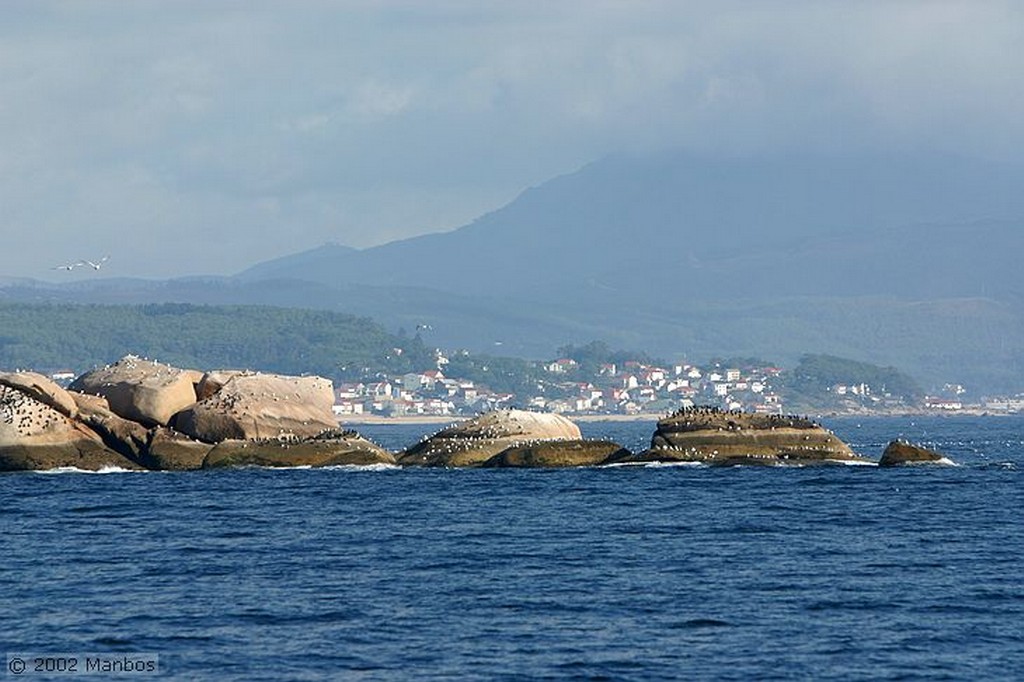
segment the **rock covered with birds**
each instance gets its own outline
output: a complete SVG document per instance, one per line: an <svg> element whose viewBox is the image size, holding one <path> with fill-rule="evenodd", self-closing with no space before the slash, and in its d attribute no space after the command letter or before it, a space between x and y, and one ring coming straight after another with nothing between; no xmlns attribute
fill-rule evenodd
<svg viewBox="0 0 1024 682"><path fill-rule="evenodd" d="M92 370L77 378L70 386L70 390L104 397L115 414L148 426L167 426L174 415L197 400L195 387L202 377L202 373L195 370L186 370L128 354L116 363Z"/></svg>
<svg viewBox="0 0 1024 682"><path fill-rule="evenodd" d="M0 384L15 389L71 418L76 417L78 408L74 398L71 394L46 376L33 372L21 372L0 373Z"/></svg>
<svg viewBox="0 0 1024 682"><path fill-rule="evenodd" d="M353 431L340 430L332 412L333 387L329 379L236 371L203 372L173 367L129 354L114 364L82 374L65 391L44 376L28 372L0 373L0 470L31 470L69 467L96 471L110 466L125 469L182 470L240 465L301 466L394 463L393 455Z"/></svg>
<svg viewBox="0 0 1024 682"><path fill-rule="evenodd" d="M879 466L886 467L925 464L952 464L951 460L940 453L925 447L915 444L903 439L897 439L890 442L885 449L879 462Z"/></svg>
<svg viewBox="0 0 1024 682"><path fill-rule="evenodd" d="M456 467L481 465L493 457L511 448L539 442L579 441L582 437L578 426L568 419L558 414L542 413L511 409L485 413L463 422L455 424L428 437L400 454L398 461L402 465Z"/></svg>
<svg viewBox="0 0 1024 682"><path fill-rule="evenodd" d="M334 390L329 379L234 370L207 371L185 370L129 355L115 364L80 376L68 391L33 371L0 373L0 471L35 470L69 467L92 470L114 467L122 469L185 470L239 466L304 467L374 464L452 467L566 467L659 462L693 462L711 465L801 465L833 462L868 463L822 425L803 417L744 413L709 407L684 408L660 420L647 450L635 454L613 442L584 439L577 425L562 415L511 409L488 412L441 430L394 456L354 431L340 429L332 410ZM884 466L924 462L951 463L939 453L902 441L893 441L878 464Z"/></svg>
<svg viewBox="0 0 1024 682"><path fill-rule="evenodd" d="M175 429L200 441L216 443L226 440L293 440L313 437L337 427L337 420L333 413L334 395L332 381L316 376L290 376L253 372L219 373L206 374L199 382L199 393L205 396L176 415L174 422Z"/></svg>
<svg viewBox="0 0 1024 682"><path fill-rule="evenodd" d="M140 468L131 461L105 446L100 436L79 421L71 418L33 396L30 389L23 390L0 382L0 470L43 470L64 467L75 467L95 470L107 467Z"/></svg>
<svg viewBox="0 0 1024 682"><path fill-rule="evenodd" d="M695 462L717 465L760 465L811 464L835 462L852 463L868 463L830 431L813 421L802 417L728 411L712 407L692 407L679 410L659 421L648 450L633 457L632 461Z"/></svg>

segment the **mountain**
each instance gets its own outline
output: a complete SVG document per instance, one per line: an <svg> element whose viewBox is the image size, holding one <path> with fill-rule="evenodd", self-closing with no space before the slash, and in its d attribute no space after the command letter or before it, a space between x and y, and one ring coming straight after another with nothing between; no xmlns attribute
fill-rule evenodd
<svg viewBox="0 0 1024 682"><path fill-rule="evenodd" d="M1024 173L1021 168L936 154L884 154L849 157L766 156L719 159L668 153L644 156L612 156L528 190L510 204L452 232L420 236L361 251L333 244L262 263L234 277L151 281L101 280L62 286L16 281L0 287L0 299L105 303L186 302L220 304L260 304L324 309L369 316L394 329L430 325L424 340L438 345L529 357L550 357L559 346L596 339L670 358L755 355L793 364L804 353L825 353L903 369L927 386L952 381L977 389L1024 390L1024 277L1018 262L1024 250Z"/></svg>
<svg viewBox="0 0 1024 682"><path fill-rule="evenodd" d="M684 154L665 154L646 157L611 157L527 191L510 204L452 232L421 236L361 251L344 251L331 246L263 264L240 275L243 280L272 278L301 279L330 285L378 283L526 299L551 296L577 304L602 304L614 292L629 296L685 283L689 292L700 297L761 295L768 287L783 295L876 295L909 293L903 271L962 273L964 255L975 254L967 265L975 278L959 292L971 296L991 291L996 269L983 264L1003 265L1020 241L1024 196L1018 190L1024 177L1023 170L941 155L885 155L854 157L786 157L707 159ZM926 293L932 284L913 278L919 293Z"/></svg>

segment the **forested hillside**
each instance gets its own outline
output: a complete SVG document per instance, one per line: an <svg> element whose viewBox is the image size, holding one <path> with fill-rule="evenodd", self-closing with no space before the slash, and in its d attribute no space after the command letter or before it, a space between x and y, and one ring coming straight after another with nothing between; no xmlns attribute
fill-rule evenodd
<svg viewBox="0 0 1024 682"><path fill-rule="evenodd" d="M395 336L370 319L331 312L257 306L199 306L183 304L124 305L0 304L0 369L30 368L45 372L68 368L76 373L111 362L130 353L184 367L207 368L246 368L285 373L314 373L334 379L370 367L396 372L427 368L433 360L419 339Z"/></svg>
<svg viewBox="0 0 1024 682"><path fill-rule="evenodd" d="M780 387L789 405L804 407L835 407L843 402L846 391L838 392L834 389L839 386L851 387L851 396L880 396L891 395L915 401L924 395L916 380L894 367L882 367L871 364L823 354L808 354L803 356L797 366L783 375L783 382Z"/></svg>

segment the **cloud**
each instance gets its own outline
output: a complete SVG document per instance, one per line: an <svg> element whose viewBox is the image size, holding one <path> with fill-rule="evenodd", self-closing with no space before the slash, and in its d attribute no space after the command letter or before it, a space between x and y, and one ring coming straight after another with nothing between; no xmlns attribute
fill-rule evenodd
<svg viewBox="0 0 1024 682"><path fill-rule="evenodd" d="M616 150L684 147L729 154L776 149L847 151L891 147L928 148L1018 161L1024 137L1024 58L1024 8L1010 2L641 2L566 0L550 3L411 2L102 2L8 2L0 32L0 236L24 246L0 254L0 275L41 275L51 262L94 250L120 254L121 274L167 275L238 270L252 262L331 240L360 245L461 225L525 188Z"/></svg>

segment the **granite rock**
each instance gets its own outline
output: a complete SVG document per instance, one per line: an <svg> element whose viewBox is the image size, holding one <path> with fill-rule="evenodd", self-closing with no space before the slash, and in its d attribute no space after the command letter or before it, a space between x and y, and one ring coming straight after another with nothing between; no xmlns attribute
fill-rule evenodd
<svg viewBox="0 0 1024 682"><path fill-rule="evenodd" d="M879 466L884 467L929 463L948 464L953 462L940 453L911 443L900 439L889 442L879 462Z"/></svg>
<svg viewBox="0 0 1024 682"><path fill-rule="evenodd" d="M659 421L649 449L624 461L698 462L713 465L798 465L833 463L869 463L869 461L854 454L850 448L831 432L813 421L801 417L757 414L723 411L709 407L685 408Z"/></svg>
<svg viewBox="0 0 1024 682"><path fill-rule="evenodd" d="M203 375L198 371L181 369L129 355L111 365L88 372L77 378L69 388L74 391L101 396L107 399L111 410L120 417L138 422L146 426L167 426L176 413L196 402L195 386Z"/></svg>
<svg viewBox="0 0 1024 682"><path fill-rule="evenodd" d="M578 426L560 415L519 410L499 410L486 413L444 429L403 452L398 458L399 464L414 466L478 466L507 449L537 442L556 440L573 441L582 439Z"/></svg>
<svg viewBox="0 0 1024 682"><path fill-rule="evenodd" d="M222 384L218 378L209 379L214 373L208 374L199 384L206 397L178 414L173 423L175 429L195 439L211 443L232 440L304 439L337 428L337 420L333 413L334 397L332 383L324 378L312 376L299 377L251 372L231 373ZM215 384L219 389L209 392Z"/></svg>

